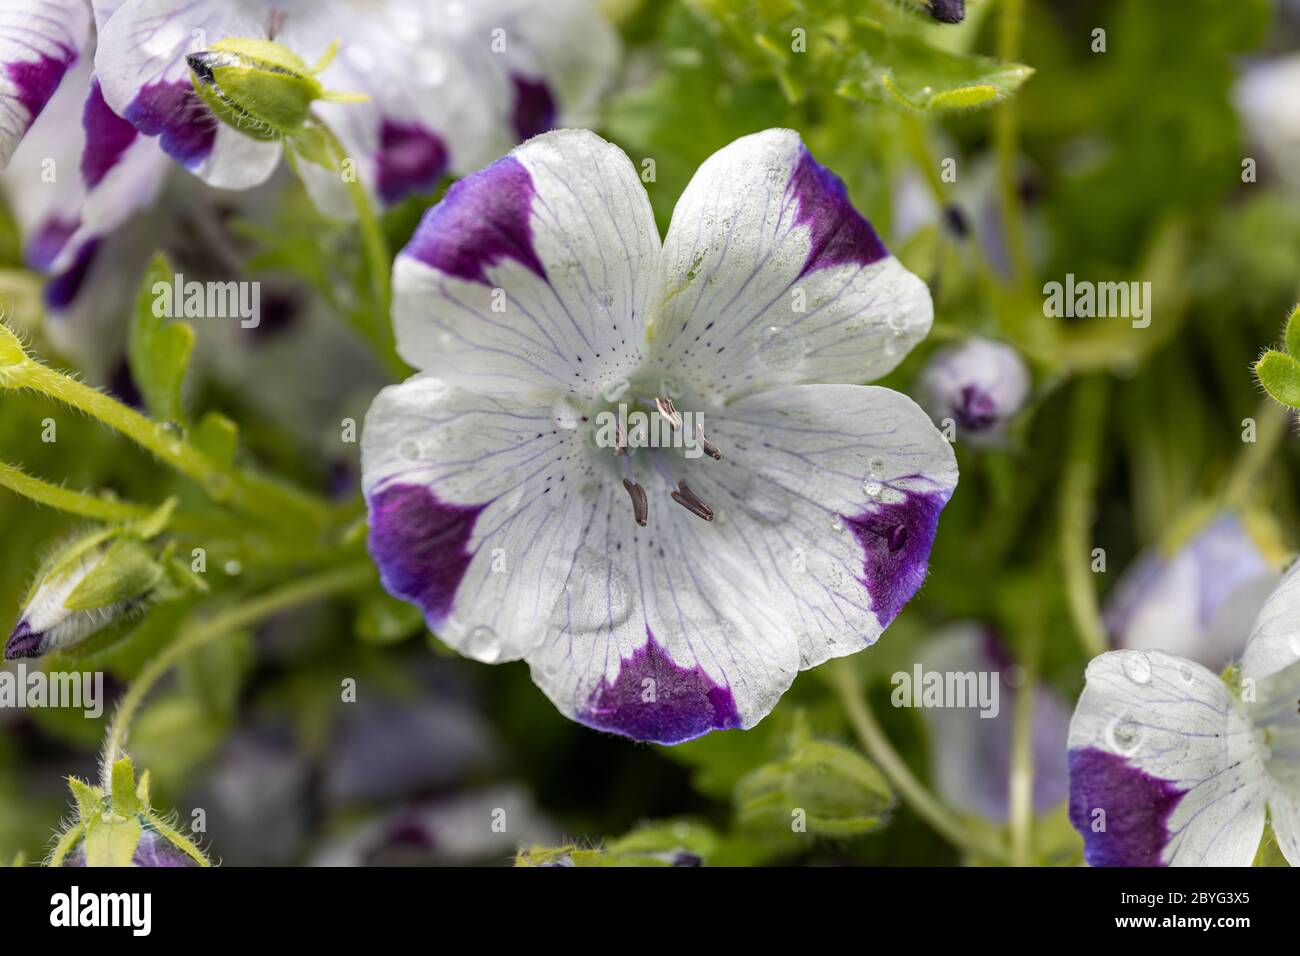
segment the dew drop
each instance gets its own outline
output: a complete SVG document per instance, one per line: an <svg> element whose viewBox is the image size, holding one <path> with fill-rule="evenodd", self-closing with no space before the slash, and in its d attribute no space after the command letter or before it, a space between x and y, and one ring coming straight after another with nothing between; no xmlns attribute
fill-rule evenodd
<svg viewBox="0 0 1300 956"><path fill-rule="evenodd" d="M1113 719L1106 729L1106 735L1107 741L1112 751L1126 757L1134 755L1142 744L1142 733L1140 727L1128 713Z"/></svg>
<svg viewBox="0 0 1300 956"><path fill-rule="evenodd" d="M884 486L877 478L869 476L862 484L863 492L870 498L874 499L878 498L883 494Z"/></svg>
<svg viewBox="0 0 1300 956"><path fill-rule="evenodd" d="M778 326L771 326L764 331L763 342L758 351L758 357L765 366L776 371L788 371L795 368L802 362L805 352L804 344L801 336L797 333Z"/></svg>
<svg viewBox="0 0 1300 956"><path fill-rule="evenodd" d="M576 429L581 418L581 410L576 400L568 395L561 395L555 402L552 409L553 419L556 425L561 429L570 430Z"/></svg>
<svg viewBox="0 0 1300 956"><path fill-rule="evenodd" d="M500 638L493 629L484 625L473 627L467 638L466 652L468 656L485 663L495 663L500 657L502 649Z"/></svg>
<svg viewBox="0 0 1300 956"><path fill-rule="evenodd" d="M1126 676L1136 684L1145 685L1150 683L1152 674L1151 662L1147 654L1141 651L1127 651L1122 658L1122 667Z"/></svg>
<svg viewBox="0 0 1300 956"><path fill-rule="evenodd" d="M407 461L415 461L419 459L421 455L421 447L418 440L409 438L404 440L399 444L398 451L399 457Z"/></svg>

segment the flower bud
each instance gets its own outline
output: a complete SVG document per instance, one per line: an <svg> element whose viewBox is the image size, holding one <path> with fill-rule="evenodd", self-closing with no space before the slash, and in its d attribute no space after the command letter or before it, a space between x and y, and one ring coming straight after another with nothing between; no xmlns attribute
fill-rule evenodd
<svg viewBox="0 0 1300 956"><path fill-rule="evenodd" d="M29 658L72 647L145 606L165 574L140 539L124 536L112 539L112 532L100 531L71 542L45 563L5 646L5 659Z"/></svg>
<svg viewBox="0 0 1300 956"><path fill-rule="evenodd" d="M186 57L195 91L221 120L256 139L276 140L301 134L310 117L314 101L355 101L366 97L327 92L315 76L332 61L336 46L332 46L316 67L310 67L296 54L282 45L269 40L228 38L218 41L208 50L190 54Z"/></svg>
<svg viewBox="0 0 1300 956"><path fill-rule="evenodd" d="M1126 570L1107 599L1104 611L1105 623L1115 645L1120 648L1160 650L1193 660L1216 671L1243 653L1255 617L1280 578L1280 551L1235 514L1221 514L1207 523L1171 553L1152 548L1141 554Z"/></svg>
<svg viewBox="0 0 1300 956"><path fill-rule="evenodd" d="M927 9L933 19L943 23L961 23L965 17L964 0L928 0Z"/></svg>
<svg viewBox="0 0 1300 956"><path fill-rule="evenodd" d="M156 814L150 805L147 771L136 783L134 767L130 757L122 757L113 764L107 789L93 786L75 778L68 780L76 805L76 818L61 835L47 862L51 866L83 867L87 866L178 867L207 866L208 862L202 851Z"/></svg>
<svg viewBox="0 0 1300 956"><path fill-rule="evenodd" d="M1029 393L1030 381L1027 368L1015 349L1002 343L982 338L971 338L965 342L942 349L931 358L921 373L919 381L919 401L942 429L947 419L957 425L957 440L968 440L978 444L995 444L1009 420L1022 408Z"/></svg>

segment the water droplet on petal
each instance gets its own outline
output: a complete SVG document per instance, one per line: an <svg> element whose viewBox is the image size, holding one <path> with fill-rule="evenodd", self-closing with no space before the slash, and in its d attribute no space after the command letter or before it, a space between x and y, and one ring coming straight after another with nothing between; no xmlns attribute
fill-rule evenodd
<svg viewBox="0 0 1300 956"><path fill-rule="evenodd" d="M802 362L805 352L803 339L798 333L778 326L771 326L764 331L762 343L759 347L757 354L760 361L771 370L778 371L790 371Z"/></svg>
<svg viewBox="0 0 1300 956"><path fill-rule="evenodd" d="M883 484L875 478L870 476L862 483L863 492L870 498L878 498L883 494L884 488Z"/></svg>
<svg viewBox="0 0 1300 956"><path fill-rule="evenodd" d="M493 629L484 625L473 627L468 636L466 647L466 652L468 656L486 663L495 663L500 657L502 649L500 638Z"/></svg>
<svg viewBox="0 0 1300 956"><path fill-rule="evenodd" d="M1125 714L1113 719L1106 729L1106 741L1112 751L1122 756L1129 757L1133 756L1141 746L1143 737L1141 728L1130 714Z"/></svg>
<svg viewBox="0 0 1300 956"><path fill-rule="evenodd" d="M1139 651L1126 651L1122 659L1122 667L1126 676L1136 684L1145 685L1150 682L1152 674L1152 668L1150 660L1146 653Z"/></svg>
<svg viewBox="0 0 1300 956"><path fill-rule="evenodd" d="M407 461L417 461L421 456L421 447L418 440L409 438L404 440L399 444L398 451L399 457Z"/></svg>

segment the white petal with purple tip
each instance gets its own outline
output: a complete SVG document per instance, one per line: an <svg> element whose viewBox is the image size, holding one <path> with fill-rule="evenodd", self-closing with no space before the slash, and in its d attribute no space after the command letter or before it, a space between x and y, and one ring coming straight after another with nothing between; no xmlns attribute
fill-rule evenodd
<svg viewBox="0 0 1300 956"><path fill-rule="evenodd" d="M788 383L869 381L889 372L928 331L934 314L928 288L889 254L868 222L850 205L843 182L813 159L795 131L774 129L744 137L715 153L697 171L675 208L661 258L657 307L653 328L657 360L686 378L708 382L711 392L725 399Z"/></svg>
<svg viewBox="0 0 1300 956"><path fill-rule="evenodd" d="M266 37L274 12L261 0L126 0L103 24L95 57L96 69L107 104L144 135L158 138L166 153L210 185L230 189L250 188L267 180L280 160L281 145L257 140L218 120L193 89L186 54L201 51L220 39L230 37Z"/></svg>
<svg viewBox="0 0 1300 956"><path fill-rule="evenodd" d="M569 391L588 399L613 382L632 374L640 363L640 344L659 242L647 196L625 153L591 133L566 130L539 136L483 170L459 181L427 215L394 267L394 320L399 350L409 363L454 383L489 394L548 395Z"/></svg>
<svg viewBox="0 0 1300 956"><path fill-rule="evenodd" d="M1265 602L1254 622L1242 661L1242 676L1258 679L1277 673L1300 660L1300 560L1292 565L1274 591Z"/></svg>
<svg viewBox="0 0 1300 956"><path fill-rule="evenodd" d="M0 0L0 170L7 164L18 145L54 94L64 76L77 59L89 37L91 14L85 0Z"/></svg>
<svg viewBox="0 0 1300 956"><path fill-rule="evenodd" d="M1086 686L1069 728L1070 818L1085 840L1085 856L1092 865L1120 866L1183 865L1249 866L1262 836L1269 781L1250 715L1219 677L1197 664L1157 651L1128 650L1105 653L1088 664Z"/></svg>

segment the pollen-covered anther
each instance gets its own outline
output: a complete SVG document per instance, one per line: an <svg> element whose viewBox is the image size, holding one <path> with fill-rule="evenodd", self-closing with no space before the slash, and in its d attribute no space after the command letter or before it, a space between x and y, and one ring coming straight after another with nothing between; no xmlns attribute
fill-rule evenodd
<svg viewBox="0 0 1300 956"><path fill-rule="evenodd" d="M706 455L715 460L721 460L721 453L717 446L708 440L705 436L702 428L697 426L696 431L696 435L703 451Z"/></svg>
<svg viewBox="0 0 1300 956"><path fill-rule="evenodd" d="M713 521L715 514L712 509L704 502L687 486L685 482L680 481L675 491L671 492L671 497L693 514L706 521Z"/></svg>
<svg viewBox="0 0 1300 956"><path fill-rule="evenodd" d="M623 485L632 500L634 519L639 526L645 527L648 519L648 499L644 488L632 479L623 479Z"/></svg>

